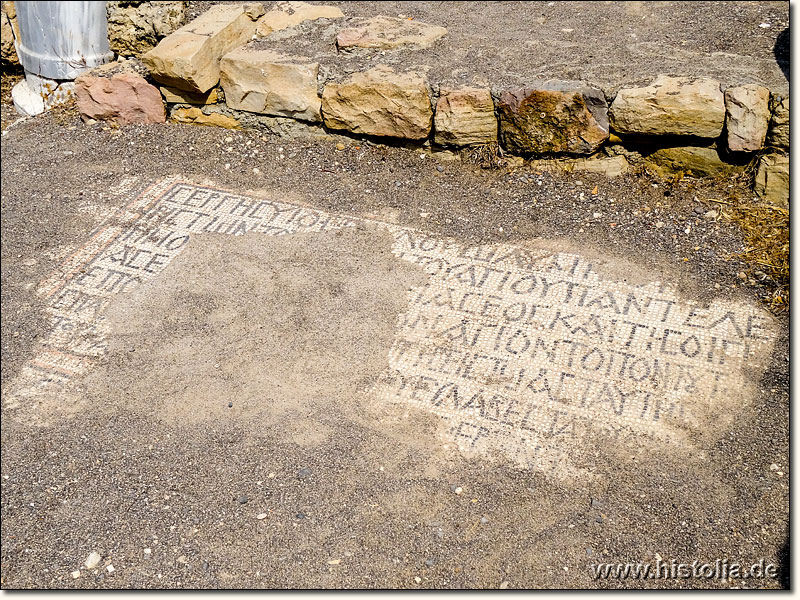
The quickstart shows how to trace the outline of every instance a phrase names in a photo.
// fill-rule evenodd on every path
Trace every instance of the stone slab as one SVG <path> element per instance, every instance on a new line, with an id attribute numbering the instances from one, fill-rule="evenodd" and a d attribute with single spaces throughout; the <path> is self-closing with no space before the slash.
<path id="1" fill-rule="evenodd" d="M 610 178 L 617 177 L 628 172 L 631 166 L 625 156 L 618 155 L 609 157 L 575 158 L 545 159 L 533 160 L 529 162 L 530 169 L 554 172 L 585 172 L 602 174 Z"/>
<path id="2" fill-rule="evenodd" d="M 420 48 L 427 48 L 448 33 L 447 29 L 443 27 L 405 18 L 393 17 L 381 15 L 375 17 L 355 19 L 351 22 L 352 26 L 339 32 L 336 39 L 337 48 L 346 51 L 358 48 L 389 50 L 405 47 Z"/>
<path id="3" fill-rule="evenodd" d="M 678 174 L 690 175 L 696 177 L 725 177 L 744 168 L 740 165 L 736 165 L 726 162 L 721 158 L 717 149 L 712 147 L 692 146 L 679 146 L 662 148 L 645 156 L 645 163 L 663 177 L 668 177 Z"/>
<path id="4" fill-rule="evenodd" d="M 177 107 L 170 112 L 170 120 L 174 122 L 187 124 L 219 127 L 227 129 L 240 129 L 242 124 L 236 119 L 226 115 L 215 113 L 206 113 L 197 107 Z"/>
<path id="5" fill-rule="evenodd" d="M 255 33 L 259 37 L 265 37 L 275 32 L 294 27 L 304 22 L 322 19 L 337 19 L 345 16 L 338 7 L 323 5 L 314 5 L 298 1 L 280 1 L 275 4 L 274 8 L 265 14 L 259 19 Z"/>
<path id="6" fill-rule="evenodd" d="M 159 89 L 166 102 L 172 104 L 176 103 L 195 104 L 200 105 L 213 104 L 218 101 L 218 95 L 217 88 L 213 88 L 205 93 L 194 93 L 179 89 L 160 85 Z"/>

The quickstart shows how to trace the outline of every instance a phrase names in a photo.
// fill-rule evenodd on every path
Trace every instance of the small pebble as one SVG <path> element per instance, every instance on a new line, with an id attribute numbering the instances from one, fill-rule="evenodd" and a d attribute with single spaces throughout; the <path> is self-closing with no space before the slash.
<path id="1" fill-rule="evenodd" d="M 420 584 L 422 580 L 421 579 L 420 577 L 416 576 L 415 575 L 414 580 L 417 584 Z"/>
<path id="2" fill-rule="evenodd" d="M 106 569 L 108 573 L 113 573 L 115 570 L 114 566 L 112 564 L 108 564 L 110 565 L 107 565 Z"/>
<path id="3" fill-rule="evenodd" d="M 430 558 L 425 561 L 425 565 L 428 567 L 432 567 L 435 563 L 435 559 L 431 558 Z"/>
<path id="4" fill-rule="evenodd" d="M 297 519 L 304 519 L 306 515 L 304 513 L 300 512 L 301 513 L 297 513 L 296 516 Z"/>
<path id="5" fill-rule="evenodd" d="M 436 170 L 439 172 L 444 172 L 444 167 L 440 165 L 436 167 Z"/>
<path id="6" fill-rule="evenodd" d="M 499 589 L 507 589 L 509 585 L 509 582 L 507 581 L 502 581 L 499 586 Z"/>
<path id="7" fill-rule="evenodd" d="M 150 555 L 152 552 L 153 551 L 149 548 L 145 548 L 143 551 L 145 555 Z"/>
<path id="8" fill-rule="evenodd" d="M 309 477 L 312 473 L 311 469 L 307 468 L 303 468 L 298 471 L 298 478 L 303 479 Z"/>
<path id="9" fill-rule="evenodd" d="M 480 521 L 483 524 L 485 524 L 489 522 L 488 518 L 486 518 L 485 516 L 481 518 Z"/>
<path id="10" fill-rule="evenodd" d="M 98 565 L 102 558 L 102 556 L 98 553 L 93 551 L 87 558 L 85 562 L 85 566 L 89 569 L 93 569 Z"/>
<path id="11" fill-rule="evenodd" d="M 777 471 L 779 468 L 779 467 L 776 463 L 772 463 L 769 468 L 773 471 Z"/>
<path id="12" fill-rule="evenodd" d="M 268 516 L 267 513 L 259 513 L 256 518 L 259 520 L 263 520 Z"/>
<path id="13" fill-rule="evenodd" d="M 457 487 L 454 489 L 454 493 L 458 495 L 462 494 L 463 490 L 461 487 Z"/>
<path id="14" fill-rule="evenodd" d="M 341 142 L 336 144 L 336 149 L 340 151 L 344 150 L 345 149 L 345 145 Z"/>
<path id="15" fill-rule="evenodd" d="M 245 495 L 243 495 L 238 498 L 238 502 L 241 504 L 246 504 L 248 501 L 249 500 L 247 496 Z"/>
<path id="16" fill-rule="evenodd" d="M 78 570 L 71 572 L 71 576 L 75 579 L 79 578 L 81 573 L 80 572 L 79 570 Z"/>
<path id="17" fill-rule="evenodd" d="M 233 407 L 233 403 L 231 402 L 229 402 L 228 405 L 229 408 L 232 408 Z"/>

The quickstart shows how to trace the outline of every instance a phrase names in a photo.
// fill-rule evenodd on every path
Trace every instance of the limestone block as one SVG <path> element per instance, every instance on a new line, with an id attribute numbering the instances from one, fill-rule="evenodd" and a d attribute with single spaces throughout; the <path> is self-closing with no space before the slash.
<path id="1" fill-rule="evenodd" d="M 776 153 L 762 156 L 760 160 L 754 183 L 754 191 L 761 198 L 773 205 L 789 209 L 789 197 L 790 191 L 789 182 L 789 155 Z"/>
<path id="2" fill-rule="evenodd" d="M 442 89 L 436 105 L 435 122 L 435 143 L 445 145 L 465 146 L 497 141 L 497 133 L 498 127 L 495 115 L 493 102 L 490 91 L 486 89 L 465 88 L 456 90 Z"/>
<path id="3" fill-rule="evenodd" d="M 277 116 L 284 116 L 314 122 L 321 122 L 321 101 L 317 89 L 319 65 L 302 58 L 287 56 L 268 50 L 250 50 L 243 47 L 228 54 L 221 60 L 221 85 L 225 93 L 225 101 L 230 108 Z"/>
<path id="4" fill-rule="evenodd" d="M 615 132 L 633 134 L 664 135 L 688 135 L 709 138 L 717 138 L 722 132 L 725 120 L 725 101 L 718 81 L 708 78 L 669 77 L 661 74 L 650 86 L 639 88 L 624 88 L 619 91 L 610 108 L 609 115 L 611 126 Z"/>
<path id="5" fill-rule="evenodd" d="M 749 84 L 726 89 L 725 95 L 727 136 L 729 150 L 736 152 L 751 152 L 759 150 L 763 145 L 766 137 L 770 116 L 769 104 L 770 94 L 767 88 L 753 84 Z"/>
<path id="6" fill-rule="evenodd" d="M 500 95 L 498 107 L 501 141 L 507 150 L 521 154 L 555 154 L 559 153 L 578 154 L 590 154 L 597 150 L 608 138 L 607 104 L 602 91 L 579 82 L 550 80 L 539 82 L 527 88 L 504 92 Z"/>
<path id="7" fill-rule="evenodd" d="M 416 73 L 397 73 L 383 64 L 368 71 L 353 74 L 345 82 L 328 84 L 324 90 L 322 100 L 322 112 L 325 125 L 331 129 L 344 130 L 362 134 L 418 140 L 426 138 L 430 134 L 433 118 L 428 88 L 424 79 Z"/>
<path id="8" fill-rule="evenodd" d="M 772 113 L 767 140 L 767 146 L 789 149 L 790 142 L 789 131 L 789 97 L 772 96 L 770 104 L 771 104 Z"/>
<path id="9" fill-rule="evenodd" d="M 164 85 L 197 93 L 205 93 L 219 82 L 219 62 L 224 55 L 247 42 L 253 35 L 258 17 L 264 12 L 261 4 L 220 4 L 214 6 L 195 20 L 166 37 L 154 48 L 141 57 L 155 80 Z"/>
<path id="10" fill-rule="evenodd" d="M 725 162 L 720 156 L 716 148 L 710 147 L 682 146 L 680 147 L 669 147 L 659 149 L 645 157 L 645 163 L 656 171 L 663 177 L 667 177 L 677 174 L 690 174 L 695 177 L 715 177 L 726 176 L 743 169 L 742 167 Z"/>
<path id="11" fill-rule="evenodd" d="M 172 111 L 169 119 L 174 122 L 198 125 L 213 126 L 228 129 L 241 129 L 241 124 L 237 120 L 231 117 L 217 113 L 206 114 L 200 108 L 194 107 L 179 107 Z"/>

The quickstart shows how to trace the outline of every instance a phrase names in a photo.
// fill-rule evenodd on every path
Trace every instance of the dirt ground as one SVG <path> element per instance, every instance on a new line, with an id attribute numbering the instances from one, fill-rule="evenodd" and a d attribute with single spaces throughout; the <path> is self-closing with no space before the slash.
<path id="1" fill-rule="evenodd" d="M 737 583 L 688 580 L 626 583 L 592 580 L 588 567 L 598 561 L 719 558 L 786 563 L 788 503 L 788 326 L 784 318 L 769 367 L 756 379 L 757 388 L 701 460 L 654 452 L 638 462 L 602 460 L 600 480 L 564 482 L 441 447 L 431 418 L 379 422 L 352 391 L 380 369 L 397 305 L 391 290 L 414 281 L 415 273 L 389 257 L 381 239 L 357 233 L 341 239 L 327 233 L 255 243 L 248 238 L 201 239 L 173 265 L 158 295 L 133 297 L 114 308 L 118 325 L 106 366 L 92 374 L 77 410 L 54 405 L 47 425 L 35 424 L 28 407 L 3 408 L 3 587 L 488 587 L 731 586 Z M 665 275 L 692 298 L 756 301 L 759 292 L 736 278 L 743 265 L 730 257 L 742 248 L 738 230 L 694 211 L 725 184 L 693 186 L 687 180 L 673 186 L 630 175 L 611 182 L 598 175 L 559 175 L 487 170 L 402 149 L 354 142 L 338 152 L 334 141 L 282 141 L 253 134 L 177 125 L 127 127 L 120 131 L 80 123 L 75 114 L 49 114 L 16 125 L 3 136 L 2 373 L 4 385 L 18 373 L 50 326 L 34 287 L 111 212 L 130 199 L 113 191 L 126 176 L 145 183 L 176 174 L 240 191 L 252 190 L 333 212 L 378 218 L 419 228 L 434 235 L 482 243 L 540 238 L 640 264 L 648 273 Z M 298 302 L 298 290 L 269 283 L 290 273 L 286 264 L 318 265 L 300 270 L 314 301 Z M 381 324 L 367 337 L 341 320 L 343 304 Z M 99 573 L 70 577 L 93 550 L 104 556 Z M 201 265 L 217 274 L 208 290 L 188 276 Z M 270 354 L 268 339 L 293 340 L 283 355 Z M 178 354 L 172 341 L 189 337 L 195 350 Z M 327 357 L 312 377 L 307 377 L 310 356 Z M 744 587 L 777 586 L 779 582 L 738 581 Z M 269 326 L 244 337 L 247 322 Z M 224 400 L 210 408 L 198 407 L 215 394 Z M 238 390 L 231 408 L 223 404 L 230 389 Z M 594 219 L 599 205 L 608 218 Z M 284 258 L 266 263 L 264 253 Z M 196 379 L 205 366 L 213 375 Z"/>
<path id="2" fill-rule="evenodd" d="M 527 164 L 515 169 L 486 169 L 451 156 L 334 137 L 289 141 L 253 133 L 171 124 L 114 128 L 81 122 L 74 110 L 60 110 L 17 123 L 6 102 L 2 105 L 2 157 L 2 588 L 606 588 L 779 587 L 788 585 L 789 411 L 788 316 L 776 314 L 774 347 L 763 369 L 753 369 L 730 414 L 696 454 L 666 451 L 645 441 L 609 445 L 600 438 L 583 441 L 595 476 L 560 480 L 500 458 L 466 454 L 441 441 L 441 422 L 430 413 L 375 405 L 368 391 L 385 367 L 408 289 L 425 280 L 421 270 L 391 254 L 391 236 L 370 227 L 280 237 L 197 235 L 159 276 L 114 299 L 109 309 L 109 348 L 106 357 L 73 387 L 42 405 L 9 404 L 7 391 L 53 327 L 44 301 L 34 290 L 107 219 L 149 184 L 170 176 L 326 211 L 388 222 L 468 244 L 542 244 L 603 259 L 615 277 L 669 281 L 684 297 L 703 303 L 724 300 L 757 307 L 766 290 L 740 278 L 742 234 L 734 225 L 706 215 L 717 199 L 751 194 L 740 182 L 684 180 L 671 184 L 637 173 L 610 180 L 595 174 L 537 172 Z M 763 560 L 779 565 L 777 580 L 596 580 L 589 569 L 599 562 L 655 561 L 722 560 L 750 564 Z M 766 66 L 784 3 L 745 3 L 736 7 L 738 20 L 771 20 L 755 51 L 742 36 L 720 37 L 711 50 L 748 54 Z M 471 14 L 447 13 L 436 3 L 416 3 L 395 11 L 456 30 Z M 646 5 L 653 23 L 678 16 L 668 3 Z M 689 28 L 700 51 L 712 38 L 719 18 L 708 27 Z M 576 5 L 536 3 L 537 11 L 554 11 L 552 28 Z M 91 551 L 102 555 L 96 569 L 81 568 Z M 591 27 L 588 16 L 565 27 Z M 353 15 L 370 3 L 347 3 Z M 673 23 L 653 33 L 683 31 Z M 714 10 L 736 12 L 725 3 Z"/>

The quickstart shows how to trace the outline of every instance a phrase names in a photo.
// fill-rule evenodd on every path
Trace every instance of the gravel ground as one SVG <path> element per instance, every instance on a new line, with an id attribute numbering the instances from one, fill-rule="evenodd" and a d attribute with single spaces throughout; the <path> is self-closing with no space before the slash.
<path id="1" fill-rule="evenodd" d="M 404 17 L 448 28 L 448 34 L 431 48 L 421 50 L 357 52 L 358 57 L 403 68 L 413 68 L 427 72 L 431 84 L 490 86 L 494 88 L 523 85 L 536 78 L 580 79 L 600 86 L 612 97 L 621 86 L 647 84 L 658 74 L 717 77 L 724 85 L 757 83 L 768 86 L 774 93 L 785 94 L 789 91 L 788 74 L 789 4 L 784 2 L 391 2 L 330 2 L 324 4 L 339 5 L 347 18 L 380 14 Z M 195 18 L 214 2 L 189 2 L 188 18 Z M 328 52 L 334 55 L 333 34 L 328 41 Z M 308 50 L 316 53 L 316 38 Z M 274 3 L 263 3 L 268 9 Z"/>
<path id="2" fill-rule="evenodd" d="M 358 419 L 327 418 L 325 439 L 302 444 L 287 438 L 280 422 L 254 429 L 237 418 L 183 423 L 126 404 L 121 380 L 112 377 L 96 404 L 44 427 L 20 421 L 18 412 L 3 407 L 2 450 L 2 584 L 4 588 L 233 587 L 607 587 L 778 586 L 788 578 L 788 321 L 780 317 L 780 333 L 769 368 L 759 377 L 755 394 L 703 458 L 680 461 L 655 454 L 633 469 L 626 463 L 605 465 L 603 482 L 564 484 L 509 466 L 432 450 L 421 430 L 377 429 Z M 236 191 L 267 190 L 277 198 L 336 212 L 382 219 L 470 242 L 520 241 L 538 236 L 557 241 L 560 247 L 633 261 L 654 278 L 663 277 L 697 300 L 725 297 L 756 302 L 760 291 L 736 278 L 744 266 L 732 256 L 743 248 L 737 228 L 702 215 L 715 205 L 708 199 L 749 192 L 730 182 L 664 184 L 640 175 L 608 180 L 599 175 L 537 173 L 528 168 L 491 170 L 414 150 L 346 140 L 344 150 L 336 150 L 341 138 L 287 141 L 249 133 L 180 125 L 111 127 L 84 124 L 68 109 L 27 120 L 2 132 L 2 378 L 4 385 L 20 370 L 49 326 L 34 287 L 111 212 L 127 201 L 114 187 L 130 175 L 142 185 L 174 173 Z M 589 566 L 599 560 L 654 560 L 656 554 L 667 559 L 767 560 L 783 566 L 783 580 L 598 582 L 589 576 Z M 93 550 L 103 557 L 97 568 L 72 577 Z M 348 407 L 331 398 L 331 414 L 347 414 Z"/>

